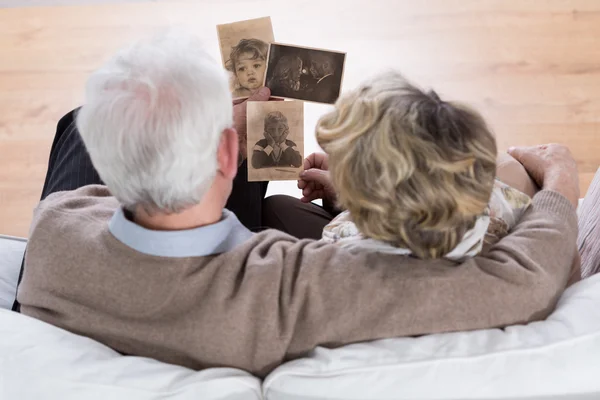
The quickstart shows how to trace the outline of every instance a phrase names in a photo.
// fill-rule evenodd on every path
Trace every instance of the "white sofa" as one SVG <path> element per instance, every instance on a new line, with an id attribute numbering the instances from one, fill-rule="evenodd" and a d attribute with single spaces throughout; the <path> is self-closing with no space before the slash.
<path id="1" fill-rule="evenodd" d="M 553 399 L 600 399 L 600 274 L 570 287 L 562 297 L 555 312 L 546 321 L 508 328 L 384 340 L 352 345 L 333 350 L 318 348 L 307 358 L 293 361 L 279 367 L 262 382 L 244 371 L 225 368 L 198 372 L 148 359 L 121 355 L 99 343 L 5 309 L 0 309 L 0 400 L 78 399 L 157 399 L 240 400 L 245 399 L 293 400 L 392 399 Z M 0 308 L 11 308 L 25 240 L 0 237 Z"/>

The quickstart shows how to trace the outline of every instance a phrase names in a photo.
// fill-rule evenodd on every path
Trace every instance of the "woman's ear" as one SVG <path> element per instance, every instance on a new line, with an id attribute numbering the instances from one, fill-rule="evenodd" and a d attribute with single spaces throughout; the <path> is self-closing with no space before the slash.
<path id="1" fill-rule="evenodd" d="M 239 147 L 237 131 L 233 128 L 226 128 L 222 134 L 218 149 L 217 159 L 219 166 L 219 170 L 226 178 L 231 179 L 235 178 L 237 172 Z"/>

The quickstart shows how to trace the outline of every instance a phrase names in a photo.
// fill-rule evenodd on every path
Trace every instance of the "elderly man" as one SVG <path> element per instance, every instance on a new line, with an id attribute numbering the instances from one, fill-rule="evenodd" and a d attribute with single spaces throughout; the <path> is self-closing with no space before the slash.
<path id="1" fill-rule="evenodd" d="M 575 209 L 578 193 L 572 178 L 577 170 L 567 150 L 559 146 L 520 150 L 519 157 L 543 187 L 519 225 L 487 254 L 457 265 L 445 260 L 428 261 L 386 254 L 354 254 L 339 247 L 309 240 L 300 240 L 274 229 L 252 234 L 225 205 L 250 217 L 261 193 L 244 193 L 245 176 L 238 176 L 238 131 L 244 131 L 242 104 L 233 113 L 226 74 L 192 39 L 169 36 L 128 47 L 91 76 L 86 90 L 86 103 L 73 120 L 63 119 L 53 146 L 43 201 L 35 211 L 18 299 L 23 313 L 104 343 L 124 354 L 145 356 L 196 369 L 219 366 L 237 367 L 263 377 L 283 361 L 300 357 L 318 345 L 331 346 L 387 337 L 505 326 L 546 317 L 567 283 L 577 232 Z M 327 189 L 314 171 L 305 175 L 313 197 Z M 254 98 L 267 100 L 268 92 Z M 90 156 L 81 145 L 79 134 Z"/>

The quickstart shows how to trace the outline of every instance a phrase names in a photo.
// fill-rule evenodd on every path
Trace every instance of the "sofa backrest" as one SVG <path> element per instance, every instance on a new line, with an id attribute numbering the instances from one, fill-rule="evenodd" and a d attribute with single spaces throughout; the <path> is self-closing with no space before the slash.
<path id="1" fill-rule="evenodd" d="M 141 357 L 123 356 L 109 348 L 89 338 L 76 335 L 38 320 L 7 310 L 0 310 L 0 399 L 37 400 L 41 399 L 86 400 L 229 400 L 258 400 L 262 398 L 260 380 L 243 371 L 230 368 L 207 369 L 199 372 Z"/>
<path id="2" fill-rule="evenodd" d="M 555 312 L 545 321 L 507 328 L 431 335 L 421 337 L 389 339 L 351 345 L 335 349 L 316 348 L 309 357 L 284 364 L 275 370 L 263 383 L 264 398 L 268 400 L 291 400 L 440 399 L 542 399 L 563 400 L 600 398 L 600 274 L 571 286 L 561 298 Z"/>
<path id="3" fill-rule="evenodd" d="M 18 238 L 2 235 L 0 235 L 0 309 L 11 309 L 15 299 L 16 289 L 21 263 L 26 244 L 26 239 Z"/>

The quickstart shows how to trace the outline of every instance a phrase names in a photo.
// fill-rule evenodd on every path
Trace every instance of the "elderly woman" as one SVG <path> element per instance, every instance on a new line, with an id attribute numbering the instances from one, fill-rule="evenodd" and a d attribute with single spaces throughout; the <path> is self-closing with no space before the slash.
<path id="1" fill-rule="evenodd" d="M 505 326 L 546 317 L 566 283 L 577 231 L 574 203 L 578 200 L 577 185 L 571 180 L 576 171 L 571 155 L 563 148 L 524 151 L 520 158 L 543 187 L 517 226 L 491 250 L 490 256 L 476 256 L 459 265 L 450 262 L 422 260 L 386 254 L 355 254 L 337 246 L 296 238 L 273 229 L 253 234 L 225 205 L 248 215 L 259 213 L 263 203 L 259 193 L 244 193 L 246 182 L 235 184 L 238 163 L 238 132 L 244 125 L 244 105 L 233 107 L 226 73 L 193 39 L 167 36 L 129 46 L 92 75 L 86 88 L 86 102 L 79 112 L 61 121 L 51 153 L 43 200 L 35 211 L 18 298 L 22 313 L 100 341 L 124 354 L 150 357 L 196 369 L 219 366 L 237 367 L 263 377 L 285 360 L 301 357 L 318 345 L 331 346 L 388 337 Z M 254 100 L 266 100 L 269 91 L 262 90 Z M 296 201 L 286 214 L 298 209 Z M 296 226 L 311 223 L 305 218 Z"/>
<path id="2" fill-rule="evenodd" d="M 524 169 L 507 168 L 519 163 L 508 155 L 503 155 L 501 163 L 497 163 L 496 139 L 482 116 L 475 110 L 462 103 L 441 100 L 434 90 L 426 93 L 396 72 L 388 72 L 374 77 L 340 98 L 332 111 L 323 116 L 317 124 L 317 141 L 328 154 L 332 181 L 337 190 L 337 201 L 343 211 L 323 230 L 323 240 L 357 251 L 410 255 L 422 259 L 444 258 L 461 261 L 491 249 L 517 225 L 531 204 L 531 199 L 538 189 Z M 578 253 L 575 253 L 574 271 L 578 271 Z"/>

